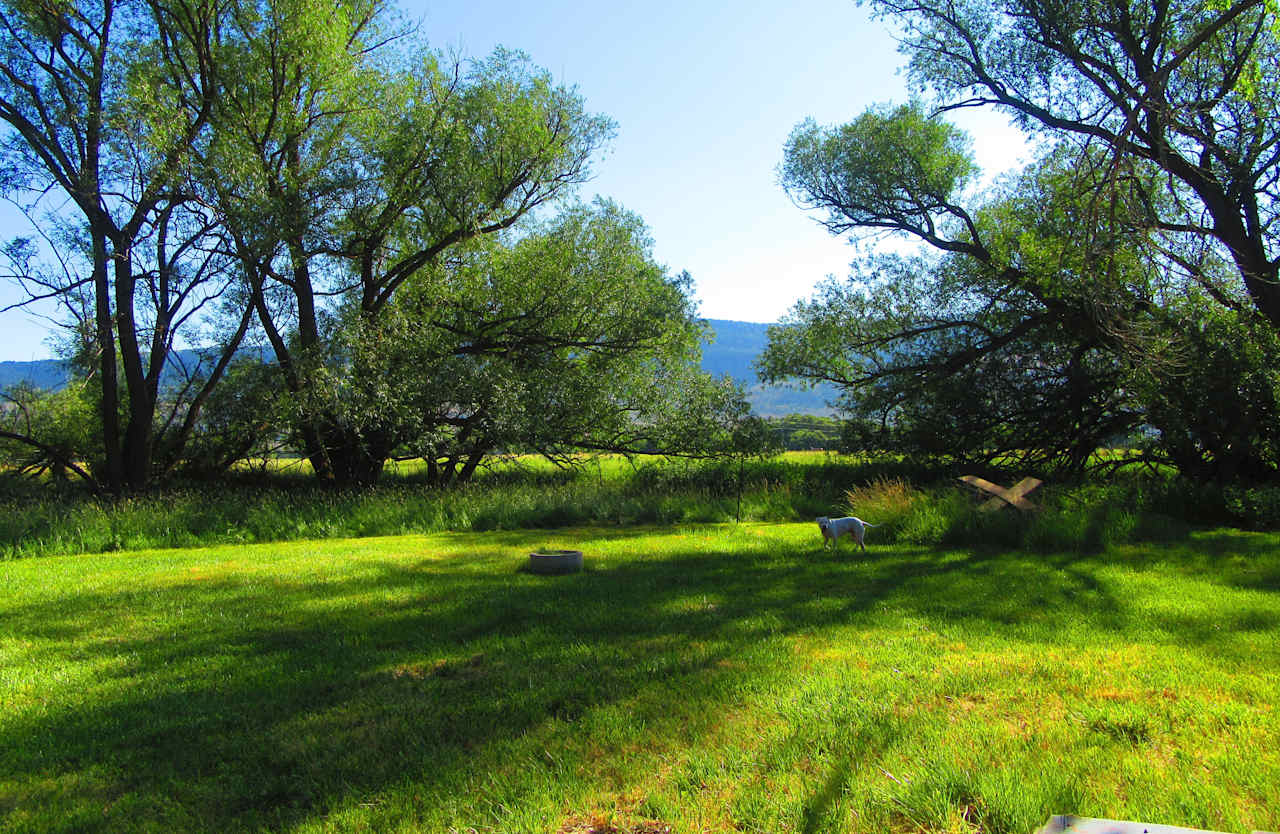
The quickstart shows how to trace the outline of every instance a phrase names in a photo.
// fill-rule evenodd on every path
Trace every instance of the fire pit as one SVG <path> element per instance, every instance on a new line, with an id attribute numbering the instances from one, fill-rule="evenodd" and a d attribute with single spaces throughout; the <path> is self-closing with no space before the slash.
<path id="1" fill-rule="evenodd" d="M 528 570 L 533 573 L 540 574 L 565 574 L 583 570 L 583 555 L 581 551 L 548 549 L 533 552 L 529 554 Z"/>

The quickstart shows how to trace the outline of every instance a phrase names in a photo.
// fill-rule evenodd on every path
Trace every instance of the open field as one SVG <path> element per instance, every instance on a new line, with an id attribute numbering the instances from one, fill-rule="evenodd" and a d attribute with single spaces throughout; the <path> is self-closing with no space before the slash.
<path id="1" fill-rule="evenodd" d="M 821 553 L 812 523 L 440 534 L 145 551 L 0 561 L 0 829 L 11 831 L 588 831 L 767 832 L 1029 832 L 1054 811 L 1233 830 L 1280 827 L 1280 536 L 1207 530 L 1170 543 L 1113 546 L 1097 556 L 876 544 L 866 558 Z M 516 571 L 525 552 L 543 546 L 582 548 L 589 570 L 569 577 L 538 577 Z"/>

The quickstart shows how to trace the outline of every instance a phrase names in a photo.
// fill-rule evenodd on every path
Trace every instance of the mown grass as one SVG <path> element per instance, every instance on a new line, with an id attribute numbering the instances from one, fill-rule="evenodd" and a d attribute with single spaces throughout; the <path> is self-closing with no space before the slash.
<path id="1" fill-rule="evenodd" d="M 0 562 L 0 829 L 15 831 L 297 831 L 557 832 L 671 830 L 679 832 L 1030 832 L 1052 813 L 1068 812 L 1239 831 L 1280 827 L 1280 536 L 1206 530 L 1163 544 L 1112 546 L 1098 555 L 872 544 L 868 557 L 823 553 L 812 523 L 509 531 L 246 545 Z M 538 577 L 516 570 L 529 550 L 547 546 L 584 549 L 589 570 L 570 577 Z"/>

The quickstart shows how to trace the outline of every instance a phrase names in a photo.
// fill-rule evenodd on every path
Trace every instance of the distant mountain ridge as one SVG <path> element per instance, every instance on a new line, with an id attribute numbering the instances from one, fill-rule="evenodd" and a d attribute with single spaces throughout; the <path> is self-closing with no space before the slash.
<path id="1" fill-rule="evenodd" d="M 754 364 L 767 345 L 770 324 L 716 319 L 706 319 L 714 333 L 714 340 L 703 344 L 702 369 L 716 376 L 727 374 L 747 388 L 749 400 L 756 415 L 774 417 L 796 414 L 830 416 L 835 413 L 828 403 L 835 400 L 838 391 L 829 385 L 811 389 L 782 385 L 763 385 L 759 381 Z"/>
<path id="2" fill-rule="evenodd" d="M 765 386 L 759 383 L 753 363 L 766 346 L 768 324 L 730 320 L 708 319 L 708 323 L 714 332 L 714 340 L 703 345 L 702 368 L 715 376 L 728 375 L 746 387 L 755 413 L 764 416 L 782 416 L 788 414 L 814 414 L 827 416 L 833 413 L 827 403 L 835 398 L 836 391 L 829 387 L 809 390 L 784 386 Z M 68 383 L 71 375 L 66 362 L 54 359 L 29 361 L 0 361 L 0 388 L 6 388 L 24 381 L 37 387 L 48 389 L 60 389 Z M 197 361 L 196 352 L 192 350 L 178 351 L 179 359 L 189 364 Z"/>
<path id="3" fill-rule="evenodd" d="M 30 361 L 0 361 L 0 388 L 6 388 L 25 382 L 42 389 L 59 389 L 66 385 L 71 376 L 66 364 L 60 360 L 47 359 Z"/>
<path id="4" fill-rule="evenodd" d="M 38 388 L 58 390 L 67 385 L 71 378 L 71 369 L 65 361 L 54 359 L 28 361 L 0 361 L 0 390 L 24 382 Z M 189 368 L 197 368 L 200 360 L 197 350 L 185 349 L 174 352 L 176 361 Z M 164 371 L 162 385 L 178 381 L 180 377 L 176 366 L 170 364 Z"/>

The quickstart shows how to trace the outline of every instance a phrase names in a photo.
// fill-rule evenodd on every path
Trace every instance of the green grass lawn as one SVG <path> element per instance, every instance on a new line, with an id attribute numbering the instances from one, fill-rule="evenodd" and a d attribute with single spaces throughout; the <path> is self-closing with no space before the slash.
<path id="1" fill-rule="evenodd" d="M 1280 829 L 1280 536 L 1216 531 L 1171 544 L 1116 547 L 1095 557 L 874 545 L 868 557 L 820 552 L 813 524 L 447 534 L 116 553 L 0 562 L 0 831 L 360 831 L 697 832 L 1030 832 L 1052 813 L 1069 812 L 1227 830 Z M 587 553 L 587 572 L 542 578 L 516 570 L 529 549 L 576 546 Z"/>

